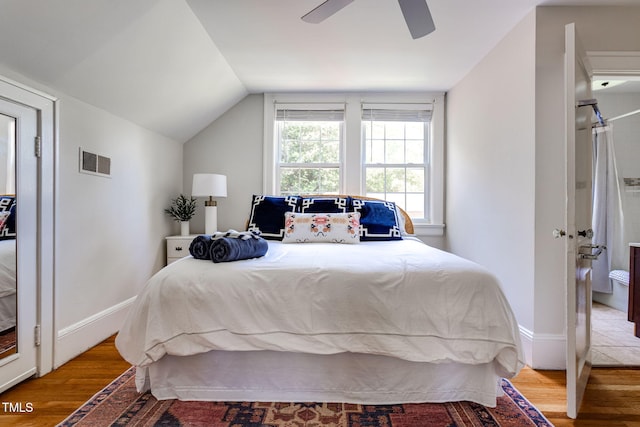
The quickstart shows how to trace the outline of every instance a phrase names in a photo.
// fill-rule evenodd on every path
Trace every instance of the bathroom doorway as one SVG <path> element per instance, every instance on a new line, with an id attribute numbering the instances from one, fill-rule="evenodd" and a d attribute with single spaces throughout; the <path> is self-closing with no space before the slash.
<path id="1" fill-rule="evenodd" d="M 640 242 L 640 164 L 637 160 L 640 156 L 640 76 L 595 76 L 593 96 L 597 99 L 599 108 L 607 122 L 608 129 L 606 137 L 611 139 L 617 172 L 618 196 L 621 214 L 613 215 L 617 228 L 614 238 L 607 243 L 611 246 L 607 251 L 611 262 L 610 271 L 618 270 L 608 282 L 609 289 L 599 289 L 594 280 L 592 322 L 593 366 L 640 366 L 640 338 L 634 337 L 634 324 L 627 321 L 628 297 L 628 284 L 629 256 L 629 243 Z"/>

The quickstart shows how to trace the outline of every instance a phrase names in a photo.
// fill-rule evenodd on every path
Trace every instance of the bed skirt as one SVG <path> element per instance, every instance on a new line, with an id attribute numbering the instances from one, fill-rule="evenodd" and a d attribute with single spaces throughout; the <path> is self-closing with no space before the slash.
<path id="1" fill-rule="evenodd" d="M 345 353 L 323 355 L 270 351 L 211 351 L 206 353 L 189 356 L 178 356 L 166 355 L 156 362 L 146 367 L 137 369 L 136 379 L 138 391 L 150 390 L 157 399 L 221 401 L 312 402 L 344 402 L 364 404 L 387 404 L 462 401 L 472 401 L 490 407 L 496 407 L 496 397 L 502 393 L 494 364 L 466 365 L 455 363 L 442 363 L 436 364 L 405 361 L 397 358 L 367 354 Z"/>

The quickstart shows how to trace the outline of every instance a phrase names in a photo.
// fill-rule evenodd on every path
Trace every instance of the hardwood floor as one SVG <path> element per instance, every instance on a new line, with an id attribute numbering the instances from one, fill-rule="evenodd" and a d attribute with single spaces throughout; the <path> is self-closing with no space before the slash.
<path id="1" fill-rule="evenodd" d="M 127 369 L 130 365 L 121 358 L 114 345 L 114 337 L 112 337 L 67 363 L 56 370 L 41 378 L 30 379 L 1 394 L 0 421 L 0 426 L 54 426 L 62 421 L 76 409 Z M 7 410 L 5 403 L 22 404 L 23 413 L 12 413 Z M 27 412 L 27 403 L 33 407 L 32 412 Z"/>
<path id="2" fill-rule="evenodd" d="M 0 426 L 55 426 L 124 371 L 130 366 L 119 355 L 114 345 L 114 337 L 112 337 L 42 378 L 27 380 L 0 395 Z M 548 419 L 557 427 L 571 426 L 588 427 L 640 427 L 640 369 L 616 369 L 594 368 L 577 421 L 568 419 L 565 414 L 565 371 L 536 371 L 526 368 L 511 381 L 524 396 L 541 410 Z M 24 412 L 15 413 L 18 403 Z M 14 412 L 9 411 L 12 403 Z"/>

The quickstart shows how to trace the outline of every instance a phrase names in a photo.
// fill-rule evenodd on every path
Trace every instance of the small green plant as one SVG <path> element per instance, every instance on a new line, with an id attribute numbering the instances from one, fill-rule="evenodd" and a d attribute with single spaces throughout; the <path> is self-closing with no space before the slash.
<path id="1" fill-rule="evenodd" d="M 165 209 L 165 213 L 172 217 L 176 221 L 188 221 L 194 216 L 196 208 L 196 199 L 192 197 L 188 198 L 181 194 L 175 199 L 172 199 L 171 207 Z"/>

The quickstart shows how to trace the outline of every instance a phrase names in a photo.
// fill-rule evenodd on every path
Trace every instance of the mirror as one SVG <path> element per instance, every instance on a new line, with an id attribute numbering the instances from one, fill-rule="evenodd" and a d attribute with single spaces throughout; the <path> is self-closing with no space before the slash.
<path id="1" fill-rule="evenodd" d="M 15 354 L 17 350 L 16 335 L 17 288 L 16 261 L 16 194 L 15 190 L 16 184 L 16 119 L 0 113 L 0 358 Z"/>

